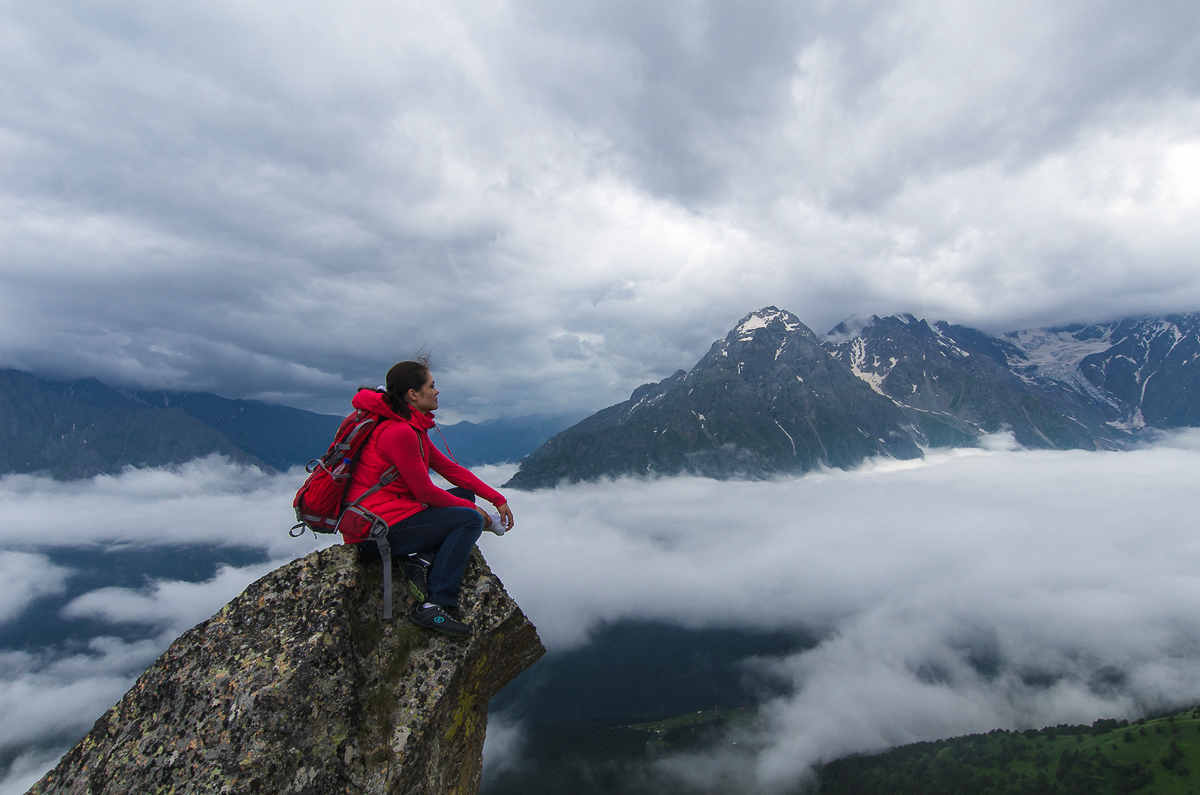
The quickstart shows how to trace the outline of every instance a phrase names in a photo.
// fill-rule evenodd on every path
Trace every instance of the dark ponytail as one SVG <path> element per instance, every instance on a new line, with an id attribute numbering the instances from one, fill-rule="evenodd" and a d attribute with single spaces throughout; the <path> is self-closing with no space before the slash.
<path id="1" fill-rule="evenodd" d="M 411 407 L 403 398 L 411 388 L 420 391 L 430 377 L 429 356 L 419 353 L 415 360 L 399 362 L 390 368 L 386 376 L 384 399 L 397 414 L 406 419 L 411 416 Z"/>

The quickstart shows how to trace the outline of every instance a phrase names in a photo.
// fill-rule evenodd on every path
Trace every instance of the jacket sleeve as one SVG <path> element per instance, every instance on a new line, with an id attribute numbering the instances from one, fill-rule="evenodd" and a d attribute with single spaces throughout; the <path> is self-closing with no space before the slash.
<path id="1" fill-rule="evenodd" d="M 465 488 L 496 506 L 508 503 L 506 498 L 482 481 L 468 470 L 450 459 L 435 446 L 430 444 L 430 458 L 431 468 L 448 481 L 456 486 Z"/>
<path id="2" fill-rule="evenodd" d="M 395 422 L 383 430 L 377 443 L 377 449 L 384 460 L 396 467 L 400 477 L 407 487 L 415 500 L 431 507 L 462 507 L 474 509 L 473 503 L 450 494 L 432 483 L 424 460 L 421 455 L 421 445 L 416 430 L 405 423 Z M 430 444 L 431 452 L 439 452 Z"/>

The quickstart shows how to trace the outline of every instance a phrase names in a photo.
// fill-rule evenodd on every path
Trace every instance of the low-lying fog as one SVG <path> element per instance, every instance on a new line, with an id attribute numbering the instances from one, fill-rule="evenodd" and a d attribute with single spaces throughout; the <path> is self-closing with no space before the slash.
<path id="1" fill-rule="evenodd" d="M 703 782 L 738 779 L 757 789 L 796 782 L 815 763 L 858 751 L 976 731 L 1084 722 L 1200 702 L 1200 535 L 1193 502 L 1200 469 L 1200 431 L 1161 436 L 1155 444 L 1127 452 L 1047 452 L 1018 450 L 1000 436 L 986 449 L 935 453 L 918 462 L 872 461 L 858 469 L 766 482 L 721 482 L 696 478 L 617 481 L 510 495 L 518 527 L 503 539 L 484 534 L 481 549 L 553 650 L 583 644 L 597 622 L 636 618 L 696 627 L 804 628 L 824 639 L 816 647 L 782 660 L 749 662 L 762 675 L 791 683 L 791 694 L 765 703 L 758 733 L 744 739 L 741 754 L 659 762 L 660 770 Z M 209 458 L 174 470 L 139 471 L 70 484 L 21 475 L 0 479 L 0 631 L 40 611 L 74 631 L 40 646 L 10 641 L 0 653 L 0 760 L 12 760 L 0 794 L 23 792 L 181 631 L 215 611 L 249 582 L 284 560 L 309 552 L 317 542 L 288 538 L 291 497 L 303 473 L 269 476 Z M 181 543 L 216 551 L 212 572 L 200 581 L 162 577 L 138 587 L 105 584 L 74 591 L 89 554 L 160 547 L 164 558 L 180 554 Z M 520 752 L 520 726 L 496 726 L 488 764 Z M 478 467 L 488 482 L 502 483 L 513 467 Z"/>

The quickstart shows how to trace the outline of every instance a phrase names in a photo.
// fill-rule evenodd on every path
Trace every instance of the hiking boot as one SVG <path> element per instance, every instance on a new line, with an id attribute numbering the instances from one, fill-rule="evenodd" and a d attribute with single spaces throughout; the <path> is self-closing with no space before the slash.
<path id="1" fill-rule="evenodd" d="M 435 605 L 426 606 L 418 605 L 409 616 L 409 620 L 417 626 L 451 635 L 464 636 L 470 636 L 472 632 L 469 626 L 455 619 L 446 612 L 442 607 Z"/>
<path id="2" fill-rule="evenodd" d="M 406 578 L 410 592 L 419 603 L 424 602 L 428 597 L 427 573 L 430 564 L 419 557 L 414 555 L 399 557 L 399 568 Z"/>

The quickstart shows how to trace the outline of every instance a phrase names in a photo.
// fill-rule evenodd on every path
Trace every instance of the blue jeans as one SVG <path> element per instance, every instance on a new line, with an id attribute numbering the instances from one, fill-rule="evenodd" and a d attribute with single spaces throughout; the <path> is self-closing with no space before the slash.
<path id="1" fill-rule="evenodd" d="M 456 507 L 442 508 L 429 508 L 389 526 L 388 541 L 393 557 L 419 553 L 427 562 L 432 558 L 432 566 L 428 575 L 429 603 L 456 608 L 460 588 L 468 559 L 483 530 L 483 518 L 476 510 Z M 467 489 L 456 487 L 448 490 L 452 495 L 475 502 L 475 495 Z M 363 547 L 375 548 L 374 542 L 364 542 Z"/>

